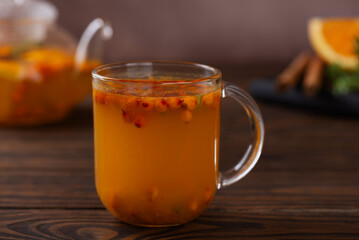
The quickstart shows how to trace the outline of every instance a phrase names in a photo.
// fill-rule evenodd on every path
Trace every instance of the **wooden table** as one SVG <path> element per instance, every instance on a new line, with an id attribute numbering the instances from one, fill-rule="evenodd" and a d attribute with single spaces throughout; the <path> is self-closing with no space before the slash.
<path id="1" fill-rule="evenodd" d="M 241 181 L 225 189 L 218 191 L 214 200 L 208 209 L 198 218 L 192 222 L 183 226 L 168 228 L 143 228 L 128 225 L 118 221 L 104 209 L 96 194 L 94 185 L 93 162 L 93 145 L 92 112 L 89 104 L 79 107 L 69 119 L 57 124 L 32 128 L 0 128 L 0 239 L 155 239 L 163 238 L 174 239 L 359 239 L 359 119 L 322 115 L 318 113 L 293 109 L 264 102 L 258 102 L 264 117 L 266 132 L 266 137 L 262 156 L 253 171 Z M 221 169 L 228 167 L 241 156 L 248 138 L 246 119 L 237 106 L 230 106 L 225 103 L 222 116 Z M 239 69 L 224 69 L 224 75 L 227 79 L 240 79 L 239 85 L 245 86 L 249 78 L 256 76 L 271 75 L 278 71 L 271 69 L 252 68 L 247 70 Z"/>

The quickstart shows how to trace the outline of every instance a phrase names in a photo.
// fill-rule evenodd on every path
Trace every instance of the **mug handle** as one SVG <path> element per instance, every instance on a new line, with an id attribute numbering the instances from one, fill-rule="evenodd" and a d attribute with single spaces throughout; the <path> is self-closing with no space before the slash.
<path id="1" fill-rule="evenodd" d="M 244 155 L 234 167 L 224 172 L 220 172 L 218 178 L 217 188 L 219 189 L 230 185 L 238 181 L 248 174 L 255 165 L 259 158 L 261 154 L 263 144 L 264 136 L 264 126 L 261 113 L 257 105 L 250 95 L 243 90 L 237 86 L 229 83 L 225 81 L 224 86 L 222 93 L 222 98 L 228 97 L 233 99 L 243 107 L 247 115 L 249 122 L 251 130 L 251 139 L 246 151 Z"/>

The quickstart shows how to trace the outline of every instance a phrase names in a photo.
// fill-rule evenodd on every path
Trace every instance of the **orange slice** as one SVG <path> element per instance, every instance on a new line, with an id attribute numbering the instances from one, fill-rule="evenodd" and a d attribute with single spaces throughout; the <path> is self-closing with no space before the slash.
<path id="1" fill-rule="evenodd" d="M 17 81 L 22 80 L 24 74 L 24 70 L 22 65 L 18 62 L 16 61 L 12 61 L 0 60 L 0 79 L 4 79 L 13 81 Z"/>
<path id="2" fill-rule="evenodd" d="M 326 62 L 330 64 L 336 63 L 340 65 L 343 69 L 352 70 L 356 68 L 358 64 L 358 57 L 355 52 L 356 48 L 356 38 L 359 38 L 359 18 L 333 18 L 329 19 L 313 18 L 308 22 L 308 33 L 311 44 L 315 52 Z"/>
<path id="3" fill-rule="evenodd" d="M 37 64 L 41 67 L 39 68 L 48 69 L 54 71 L 60 70 L 64 68 L 73 64 L 73 60 L 72 56 L 60 50 L 54 49 L 35 49 L 24 53 L 22 57 L 25 61 Z"/>

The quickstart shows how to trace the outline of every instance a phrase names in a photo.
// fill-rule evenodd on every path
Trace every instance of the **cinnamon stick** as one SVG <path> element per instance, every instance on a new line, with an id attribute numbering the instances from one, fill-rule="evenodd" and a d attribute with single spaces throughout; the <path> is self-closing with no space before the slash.
<path id="1" fill-rule="evenodd" d="M 319 58 L 315 56 L 316 57 L 312 57 L 308 65 L 308 67 L 303 81 L 302 88 L 305 94 L 309 97 L 314 97 L 320 90 L 322 86 L 323 80 L 323 71 L 324 65 L 323 61 Z"/>
<path id="2" fill-rule="evenodd" d="M 303 73 L 311 58 L 311 54 L 307 52 L 302 52 L 297 56 L 281 74 L 277 77 L 276 82 L 276 90 L 282 92 L 288 90 L 296 85 L 298 82 L 302 73 Z"/>

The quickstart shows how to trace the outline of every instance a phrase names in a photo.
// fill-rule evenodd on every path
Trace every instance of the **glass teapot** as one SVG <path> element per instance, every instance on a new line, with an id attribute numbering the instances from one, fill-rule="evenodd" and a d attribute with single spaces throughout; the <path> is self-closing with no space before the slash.
<path id="1" fill-rule="evenodd" d="M 82 100 L 91 92 L 91 70 L 100 64 L 104 41 L 112 37 L 112 29 L 110 24 L 99 18 L 92 21 L 84 32 L 77 46 L 74 38 L 67 32 L 56 25 L 57 9 L 51 4 L 45 1 L 37 0 L 0 0 L 0 125 L 12 126 L 35 125 L 61 120 Z"/>

